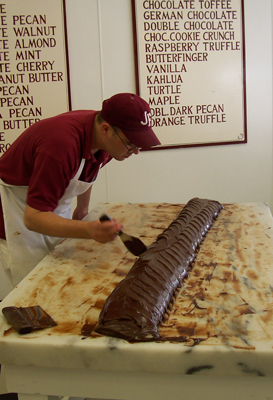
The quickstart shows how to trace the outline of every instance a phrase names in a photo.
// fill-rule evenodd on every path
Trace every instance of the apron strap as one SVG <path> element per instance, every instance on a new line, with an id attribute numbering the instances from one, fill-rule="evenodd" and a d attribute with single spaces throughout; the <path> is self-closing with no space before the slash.
<path id="1" fill-rule="evenodd" d="M 85 161 L 87 160 L 83 159 L 82 159 L 78 170 L 76 174 L 73 179 L 78 180 L 81 174 L 85 164 Z"/>

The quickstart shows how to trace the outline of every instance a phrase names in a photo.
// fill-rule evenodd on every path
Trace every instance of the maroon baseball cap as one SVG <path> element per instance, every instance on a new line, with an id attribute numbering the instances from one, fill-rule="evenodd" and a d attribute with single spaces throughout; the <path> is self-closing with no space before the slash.
<path id="1" fill-rule="evenodd" d="M 135 146 L 146 149 L 161 144 L 151 127 L 151 111 L 148 103 L 136 94 L 126 93 L 119 93 L 104 101 L 102 106 L 101 115 L 103 119 L 111 125 L 120 129 L 123 133 Z"/>

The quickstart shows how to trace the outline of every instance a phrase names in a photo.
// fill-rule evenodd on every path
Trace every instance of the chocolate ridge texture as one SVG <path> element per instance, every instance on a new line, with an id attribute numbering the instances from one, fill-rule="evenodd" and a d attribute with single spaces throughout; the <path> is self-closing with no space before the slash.
<path id="1" fill-rule="evenodd" d="M 127 275 L 108 297 L 100 314 L 98 324 L 94 330 L 101 334 L 125 339 L 133 342 L 159 340 L 158 327 L 173 304 L 177 289 L 181 286 L 191 267 L 199 248 L 207 233 L 223 207 L 218 201 L 197 198 L 193 198 L 185 206 L 174 221 L 168 226 L 136 261 Z"/>

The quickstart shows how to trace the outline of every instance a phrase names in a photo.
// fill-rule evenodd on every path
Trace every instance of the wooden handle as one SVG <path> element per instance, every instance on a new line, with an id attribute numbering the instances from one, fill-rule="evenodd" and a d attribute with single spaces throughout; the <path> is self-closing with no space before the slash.
<path id="1" fill-rule="evenodd" d="M 112 219 L 106 214 L 102 214 L 104 215 L 101 215 L 99 219 L 101 221 L 99 222 L 112 221 Z"/>
<path id="2" fill-rule="evenodd" d="M 104 214 L 100 216 L 100 219 L 99 217 L 100 222 L 111 221 L 112 221 L 111 217 L 106 214 Z M 119 231 L 115 232 L 119 235 L 123 233 L 123 231 L 121 230 Z"/>

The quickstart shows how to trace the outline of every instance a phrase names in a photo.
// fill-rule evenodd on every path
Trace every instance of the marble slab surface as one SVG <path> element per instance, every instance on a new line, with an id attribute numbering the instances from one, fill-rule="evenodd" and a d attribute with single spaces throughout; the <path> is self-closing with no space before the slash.
<path id="1" fill-rule="evenodd" d="M 227 204 L 210 230 L 198 254 L 188 279 L 179 291 L 170 315 L 160 328 L 162 334 L 173 338 L 184 336 L 187 340 L 181 344 L 174 341 L 130 344 L 124 340 L 94 334 L 90 337 L 85 337 L 81 334 L 83 325 L 94 326 L 106 298 L 131 268 L 135 259 L 126 249 L 119 238 L 105 246 L 90 240 L 66 239 L 55 248 L 1 303 L 1 308 L 14 305 L 20 307 L 39 305 L 59 324 L 55 327 L 21 336 L 11 328 L 1 313 L 0 318 L 0 363 L 4 364 L 73 369 L 86 369 L 102 371 L 117 371 L 179 373 L 184 375 L 225 376 L 273 376 L 273 220 L 268 206 L 262 202 L 241 204 Z M 167 227 L 183 208 L 183 204 L 125 204 L 100 204 L 89 214 L 88 219 L 95 219 L 104 211 L 124 224 L 124 231 L 135 236 L 139 236 L 148 247 L 162 230 Z"/>

